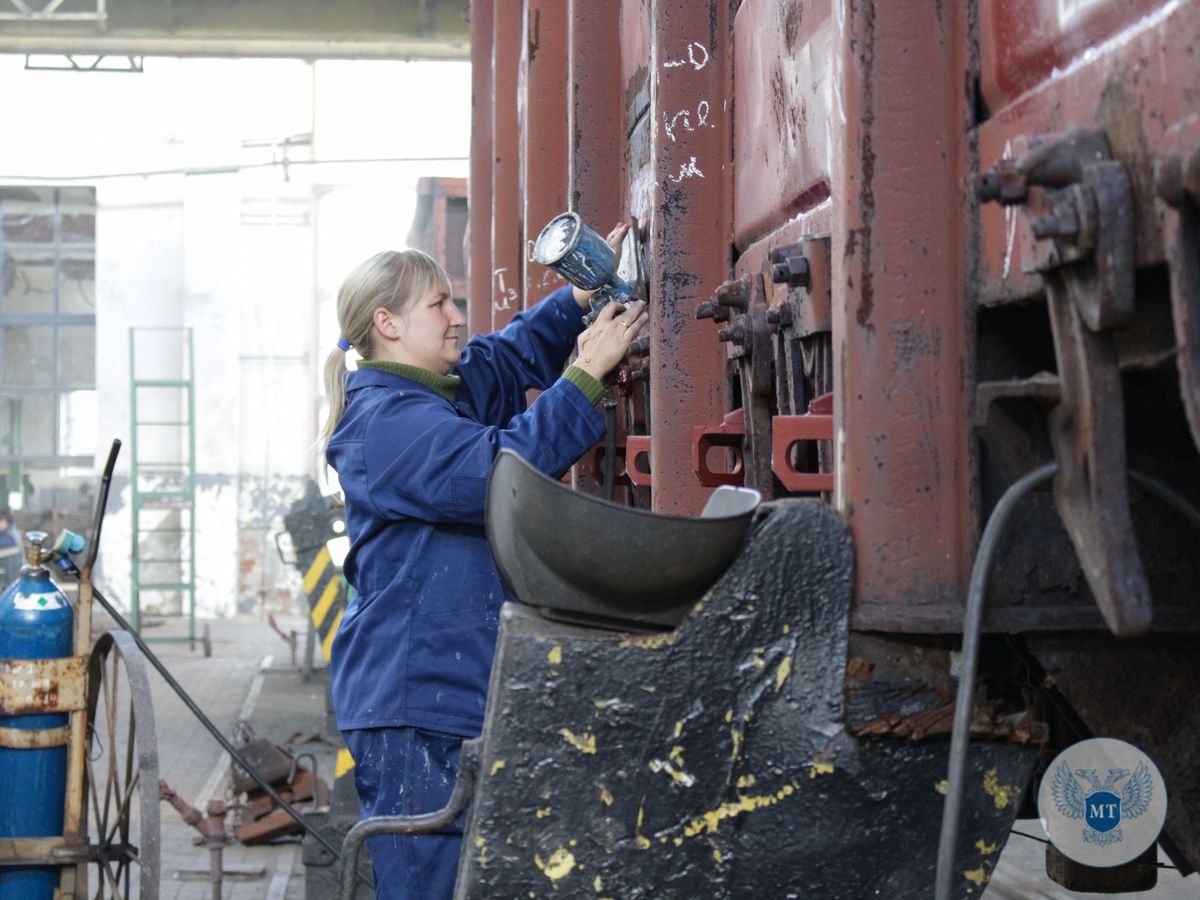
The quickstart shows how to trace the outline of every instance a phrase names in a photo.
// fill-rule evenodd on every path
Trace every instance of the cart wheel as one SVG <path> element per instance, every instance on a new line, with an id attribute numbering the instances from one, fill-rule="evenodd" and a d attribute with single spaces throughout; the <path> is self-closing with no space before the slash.
<path id="1" fill-rule="evenodd" d="M 89 665 L 86 770 L 86 799 L 89 841 L 96 854 L 96 871 L 88 876 L 88 896 L 96 900 L 107 898 L 159 900 L 159 779 L 153 711 L 143 655 L 129 634 L 114 630 L 101 636 L 93 647 Z"/>
<path id="2" fill-rule="evenodd" d="M 207 623 L 204 625 L 202 638 L 203 656 L 209 659 L 212 655 L 212 644 L 210 634 L 209 626 Z"/>

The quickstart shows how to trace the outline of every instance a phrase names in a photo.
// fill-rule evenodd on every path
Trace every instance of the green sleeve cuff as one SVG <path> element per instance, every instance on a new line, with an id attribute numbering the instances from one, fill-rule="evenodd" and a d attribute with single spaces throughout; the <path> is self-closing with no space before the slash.
<path id="1" fill-rule="evenodd" d="M 589 403 L 594 405 L 600 401 L 604 394 L 604 389 L 601 383 L 579 367 L 572 365 L 567 368 L 562 377 L 576 385 L 583 392 Z"/>

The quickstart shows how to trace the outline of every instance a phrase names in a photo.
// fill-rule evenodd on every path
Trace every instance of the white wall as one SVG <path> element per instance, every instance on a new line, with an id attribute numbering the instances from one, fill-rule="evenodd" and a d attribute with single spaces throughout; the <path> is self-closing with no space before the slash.
<path id="1" fill-rule="evenodd" d="M 82 176 L 97 187 L 97 326 L 98 466 L 115 436 L 129 441 L 129 327 L 184 326 L 193 329 L 197 471 L 197 604 L 200 617 L 281 608 L 299 591 L 299 574 L 276 557 L 273 534 L 307 479 L 320 473 L 312 447 L 323 415 L 319 370 L 338 333 L 333 306 L 337 288 L 348 269 L 381 248 L 402 246 L 414 212 L 416 178 L 433 175 L 466 177 L 469 146 L 470 76 L 465 63 L 147 59 L 144 74 L 25 72 L 22 57 L 0 56 L 0 86 L 6 105 L 5 141 L 0 142 L 0 184 L 28 175 L 50 184 Z M 127 600 L 130 575 L 129 452 L 123 455 L 103 539 L 100 578 L 112 598 Z M 312 133 L 311 144 L 288 148 L 289 167 L 255 165 L 280 159 L 281 149 L 243 144 Z M 450 161 L 396 162 L 398 157 L 459 157 Z M 183 169 L 183 173 L 92 177 Z M 173 363 L 175 350 L 164 350 L 160 363 Z"/>

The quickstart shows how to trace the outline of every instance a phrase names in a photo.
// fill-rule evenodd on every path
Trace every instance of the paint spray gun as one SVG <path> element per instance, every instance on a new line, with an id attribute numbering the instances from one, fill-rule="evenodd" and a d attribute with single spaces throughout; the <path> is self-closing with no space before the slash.
<path id="1" fill-rule="evenodd" d="M 599 234 L 583 222 L 577 213 L 565 212 L 553 218 L 542 230 L 534 244 L 533 255 L 537 262 L 554 270 L 569 282 L 582 290 L 595 291 L 590 300 L 591 310 L 583 320 L 589 326 L 602 309 L 611 302 L 627 304 L 635 300 L 645 300 L 647 295 L 638 226 L 635 219 L 622 243 L 619 256 Z"/>

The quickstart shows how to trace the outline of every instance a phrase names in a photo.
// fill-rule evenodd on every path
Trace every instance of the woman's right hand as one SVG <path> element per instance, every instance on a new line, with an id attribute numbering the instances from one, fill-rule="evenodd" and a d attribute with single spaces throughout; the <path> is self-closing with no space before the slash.
<path id="1" fill-rule="evenodd" d="M 580 335 L 577 343 L 578 353 L 574 364 L 598 381 L 619 364 L 628 352 L 630 345 L 648 321 L 645 301 L 637 301 L 624 307 L 616 303 L 610 303 L 601 310 L 593 324 Z"/>

